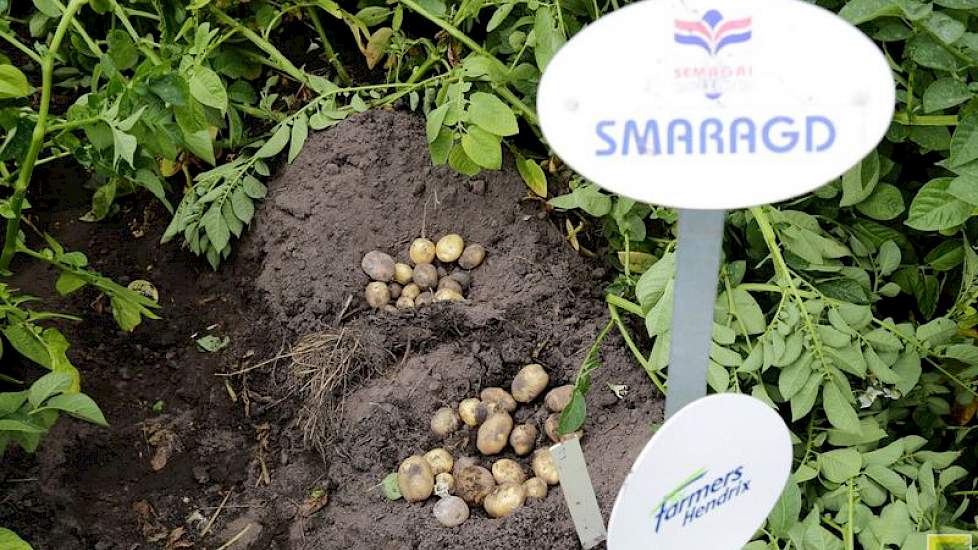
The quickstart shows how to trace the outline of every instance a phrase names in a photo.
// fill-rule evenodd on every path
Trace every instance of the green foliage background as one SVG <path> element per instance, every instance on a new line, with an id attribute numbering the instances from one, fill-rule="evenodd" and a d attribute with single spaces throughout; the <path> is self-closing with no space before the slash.
<path id="1" fill-rule="evenodd" d="M 0 65 L 0 176 L 13 193 L 0 202 L 0 215 L 18 221 L 16 180 L 37 141 L 40 164 L 71 156 L 95 176 L 90 222 L 112 215 L 116 202 L 142 196 L 159 201 L 174 214 L 163 240 L 179 242 L 217 268 L 251 221 L 278 160 L 293 161 L 311 131 L 325 129 L 353 113 L 400 102 L 424 114 L 432 160 L 466 174 L 501 168 L 504 148 L 512 154 L 529 191 L 566 213 L 568 241 L 584 254 L 600 256 L 620 273 L 608 291 L 609 323 L 598 339 L 617 329 L 652 383 L 664 387 L 672 307 L 675 212 L 610 196 L 562 168 L 542 143 L 533 105 L 540 74 L 559 47 L 583 26 L 624 3 L 616 0 L 523 0 L 205 1 L 33 0 L 31 7 L 0 0 L 0 37 L 7 45 L 8 64 Z M 926 532 L 975 532 L 978 458 L 973 412 L 978 396 L 978 252 L 978 72 L 978 0 L 853 0 L 816 2 L 856 25 L 882 46 L 897 82 L 897 114 L 883 144 L 840 179 L 790 203 L 732 212 L 728 219 L 709 375 L 712 390 L 751 393 L 781 412 L 792 429 L 796 453 L 791 483 L 750 549 L 924 549 Z M 91 283 L 112 297 L 122 327 L 132 330 L 153 303 L 136 301 L 48 238 L 46 249 L 34 252 L 8 223 L 7 241 L 18 240 L 17 253 L 53 263 L 71 274 L 58 287 L 66 293 Z M 49 369 L 66 347 L 10 294 L 6 328 L 29 321 L 38 346 L 16 350 Z M 561 421 L 570 432 L 586 420 L 584 393 L 599 362 L 596 346 L 582 366 L 576 397 Z M 31 415 L 32 401 L 5 397 L 18 406 L 3 414 Z M 46 91 L 57 99 L 45 124 L 38 124 Z M 296 34 L 309 50 L 286 48 Z M 51 79 L 38 78 L 46 60 L 52 64 Z M 65 41 L 53 55 L 50 50 L 60 29 Z M 61 14 L 74 6 L 79 14 L 68 22 Z M 550 198 L 568 180 L 571 192 Z M 338 44 L 353 54 L 337 56 Z"/>

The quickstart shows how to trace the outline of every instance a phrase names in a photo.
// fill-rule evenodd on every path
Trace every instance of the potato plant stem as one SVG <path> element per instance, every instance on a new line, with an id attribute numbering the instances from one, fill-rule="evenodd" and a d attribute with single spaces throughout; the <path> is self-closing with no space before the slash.
<path id="1" fill-rule="evenodd" d="M 294 79 L 304 84 L 308 84 L 308 75 L 297 67 L 276 48 L 266 40 L 228 15 L 212 4 L 209 8 L 211 12 L 221 22 L 229 27 L 234 29 L 239 32 L 261 50 L 266 53 L 275 64 L 284 72 Z"/>
<path id="2" fill-rule="evenodd" d="M 50 45 L 41 60 L 42 78 L 42 88 L 37 121 L 33 131 L 30 145 L 18 175 L 10 201 L 11 217 L 7 220 L 2 253 L 0 257 L 0 271 L 7 271 L 14 255 L 19 234 L 23 204 L 46 133 L 46 125 L 52 93 L 54 61 L 68 28 L 78 11 L 89 0 L 71 0 L 68 5 L 56 29 Z"/>
<path id="3" fill-rule="evenodd" d="M 327 36 L 318 14 L 318 8 L 315 6 L 310 6 L 307 11 L 314 26 L 320 38 L 324 52 L 328 61 L 333 67 L 337 74 L 338 79 L 345 85 L 349 85 L 352 81 L 351 77 L 332 46 Z"/>

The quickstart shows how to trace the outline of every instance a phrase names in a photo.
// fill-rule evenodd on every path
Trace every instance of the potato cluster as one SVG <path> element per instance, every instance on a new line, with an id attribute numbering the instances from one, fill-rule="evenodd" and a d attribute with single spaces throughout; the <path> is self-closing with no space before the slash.
<path id="1" fill-rule="evenodd" d="M 409 248 L 408 254 L 411 264 L 397 262 L 389 255 L 380 251 L 371 251 L 364 256 L 361 263 L 362 270 L 373 280 L 366 287 L 365 296 L 369 305 L 376 309 L 403 310 L 426 306 L 434 302 L 457 302 L 465 299 L 464 294 L 471 282 L 470 272 L 482 263 L 486 254 L 484 247 L 478 244 L 465 244 L 462 237 L 456 234 L 449 234 L 440 238 L 437 243 L 425 238 L 414 239 Z M 455 263 L 458 268 L 449 273 L 448 269 Z"/>
<path id="2" fill-rule="evenodd" d="M 484 466 L 477 457 L 463 456 L 456 459 L 444 448 L 437 448 L 405 459 L 398 468 L 397 483 L 402 496 L 409 502 L 422 502 L 434 495 L 440 498 L 433 510 L 434 516 L 444 527 L 457 527 L 469 517 L 470 507 L 481 506 L 490 517 L 499 518 L 508 516 L 533 499 L 541 499 L 547 496 L 548 486 L 559 484 L 559 477 L 548 446 L 536 447 L 539 431 L 534 422 L 515 424 L 512 416 L 519 406 L 531 403 L 545 391 L 549 382 L 549 376 L 541 365 L 531 364 L 523 367 L 515 377 L 508 392 L 499 386 L 482 389 L 480 396 L 463 399 L 456 408 L 442 407 L 431 418 L 430 428 L 435 436 L 444 440 L 460 429 L 476 431 L 476 448 L 483 457 L 494 457 L 510 448 L 515 458 L 499 458 Z M 573 387 L 568 385 L 553 389 L 544 396 L 544 404 L 550 415 L 544 423 L 544 433 L 554 443 L 569 437 L 581 437 L 582 431 L 561 438 L 557 430 L 560 412 L 570 403 Z M 529 470 L 518 460 L 529 456 Z"/>

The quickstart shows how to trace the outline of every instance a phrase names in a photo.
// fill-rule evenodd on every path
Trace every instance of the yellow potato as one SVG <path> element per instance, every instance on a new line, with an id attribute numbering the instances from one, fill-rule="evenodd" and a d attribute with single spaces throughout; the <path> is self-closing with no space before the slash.
<path id="1" fill-rule="evenodd" d="M 534 449 L 538 431 L 536 427 L 530 424 L 522 424 L 514 427 L 510 435 L 509 441 L 515 453 L 519 456 L 524 456 L 528 454 Z"/>
<path id="2" fill-rule="evenodd" d="M 511 459 L 501 459 L 492 464 L 491 471 L 497 484 L 510 483 L 517 483 L 522 484 L 527 478 L 522 466 L 517 462 Z"/>
<path id="3" fill-rule="evenodd" d="M 441 262 L 450 263 L 456 261 L 462 254 L 464 247 L 464 242 L 461 236 L 454 234 L 448 234 L 439 239 L 435 247 L 436 256 Z"/>
<path id="4" fill-rule="evenodd" d="M 435 483 L 434 494 L 440 497 L 445 497 L 451 495 L 454 490 L 454 476 L 446 472 L 435 475 Z"/>
<path id="5" fill-rule="evenodd" d="M 423 456 L 428 463 L 434 475 L 451 472 L 454 462 L 453 456 L 442 448 L 437 448 L 429 451 Z"/>
<path id="6" fill-rule="evenodd" d="M 464 293 L 461 285 L 454 279 L 449 276 L 443 276 L 439 281 L 437 286 L 439 290 L 444 289 L 448 289 L 452 290 L 460 295 Z"/>
<path id="7" fill-rule="evenodd" d="M 503 450 L 507 444 L 510 433 L 513 427 L 513 421 L 509 414 L 505 411 L 497 411 L 488 417 L 486 420 L 479 428 L 477 436 L 477 447 L 480 452 L 485 455 L 493 455 L 497 454 Z"/>
<path id="8" fill-rule="evenodd" d="M 439 500 L 433 507 L 433 514 L 438 522 L 445 527 L 457 527 L 467 520 L 470 512 L 467 504 L 461 498 L 454 496 L 447 496 Z"/>
<path id="9" fill-rule="evenodd" d="M 382 282 L 375 281 L 368 284 L 366 288 L 365 295 L 367 303 L 374 309 L 379 309 L 389 304 L 391 297 L 388 285 Z"/>
<path id="10" fill-rule="evenodd" d="M 549 415 L 545 422 L 545 432 L 550 440 L 555 443 L 559 443 L 568 439 L 577 437 L 578 438 L 583 437 L 583 430 L 579 430 L 563 435 L 559 433 L 559 428 L 560 412 Z"/>
<path id="11" fill-rule="evenodd" d="M 413 271 L 412 267 L 404 263 L 395 263 L 394 268 L 394 276 L 393 274 L 394 281 L 402 285 L 407 285 L 412 281 L 413 275 Z"/>
<path id="12" fill-rule="evenodd" d="M 547 393 L 544 400 L 546 407 L 553 412 L 562 412 L 570 402 L 573 394 L 574 389 L 574 385 L 565 385 L 554 389 Z"/>
<path id="13" fill-rule="evenodd" d="M 483 262 L 486 254 L 485 250 L 480 244 L 471 244 L 466 246 L 458 260 L 458 265 L 464 269 L 469 270 L 476 268 Z"/>
<path id="14" fill-rule="evenodd" d="M 522 485 L 527 498 L 544 498 L 547 496 L 548 488 L 547 483 L 542 479 L 538 477 L 533 477 L 523 482 Z"/>
<path id="15" fill-rule="evenodd" d="M 453 477 L 457 479 L 459 478 L 462 471 L 467 468 L 473 466 L 479 466 L 478 460 L 474 457 L 466 456 L 465 457 L 461 457 L 455 461 L 452 472 Z"/>
<path id="16" fill-rule="evenodd" d="M 479 397 L 485 402 L 495 403 L 498 407 L 507 412 L 512 412 L 516 410 L 517 404 L 514 398 L 504 389 L 497 387 L 490 387 L 482 390 Z"/>
<path id="17" fill-rule="evenodd" d="M 415 299 L 415 303 L 416 307 L 425 307 L 431 305 L 433 300 L 433 293 L 428 291 L 419 294 Z"/>
<path id="18" fill-rule="evenodd" d="M 459 302 L 464 300 L 464 297 L 459 293 L 449 288 L 443 288 L 438 290 L 434 295 L 433 302 Z"/>
<path id="19" fill-rule="evenodd" d="M 511 392 L 512 396 L 517 402 L 528 403 L 532 401 L 544 391 L 549 381 L 549 376 L 541 365 L 537 364 L 530 364 L 523 367 L 514 378 L 511 387 Z"/>
<path id="20" fill-rule="evenodd" d="M 413 282 L 423 289 L 430 289 L 435 287 L 438 282 L 438 278 L 437 269 L 431 263 L 424 263 L 416 265 L 413 271 Z"/>
<path id="21" fill-rule="evenodd" d="M 559 475 L 556 467 L 553 461 L 551 453 L 548 448 L 541 448 L 536 450 L 531 460 L 531 466 L 536 477 L 543 479 L 549 485 L 556 485 L 559 481 Z"/>
<path id="22" fill-rule="evenodd" d="M 500 518 L 508 516 L 524 505 L 525 499 L 525 494 L 521 484 L 513 483 L 505 483 L 496 487 L 484 500 L 483 507 L 490 516 L 494 518 Z"/>
<path id="23" fill-rule="evenodd" d="M 430 497 L 434 489 L 434 477 L 428 463 L 422 456 L 414 455 L 404 460 L 398 468 L 397 477 L 398 487 L 404 499 L 409 502 L 416 502 L 423 501 Z"/>
<path id="24" fill-rule="evenodd" d="M 463 400 L 459 403 L 458 410 L 459 416 L 464 423 L 470 427 L 475 427 L 482 423 L 485 420 L 484 407 L 481 411 L 484 415 L 480 418 L 480 409 L 481 401 L 477 398 L 468 398 Z"/>
<path id="25" fill-rule="evenodd" d="M 436 411 L 431 420 L 430 426 L 433 433 L 440 438 L 445 438 L 459 428 L 459 420 L 453 409 L 447 407 L 443 407 Z"/>
<path id="26" fill-rule="evenodd" d="M 415 307 L 415 303 L 413 299 L 409 297 L 402 294 L 402 296 L 396 300 L 396 307 L 399 309 L 412 309 Z"/>
<path id="27" fill-rule="evenodd" d="M 455 494 L 471 505 L 481 505 L 487 496 L 495 488 L 495 481 L 490 471 L 482 467 L 476 466 L 469 466 L 460 472 L 455 481 Z"/>
<path id="28" fill-rule="evenodd" d="M 362 259 L 361 266 L 364 272 L 372 279 L 376 281 L 389 282 L 393 279 L 395 270 L 395 263 L 392 257 L 385 253 L 376 250 L 367 253 Z"/>
<path id="29" fill-rule="evenodd" d="M 401 295 L 403 297 L 407 297 L 414 300 L 421 294 L 421 289 L 417 285 L 413 283 L 409 283 L 403 287 Z"/>
<path id="30" fill-rule="evenodd" d="M 429 264 L 435 259 L 435 244 L 430 240 L 423 238 L 419 238 L 414 240 L 410 246 L 409 253 L 410 260 L 416 265 L 421 264 Z"/>

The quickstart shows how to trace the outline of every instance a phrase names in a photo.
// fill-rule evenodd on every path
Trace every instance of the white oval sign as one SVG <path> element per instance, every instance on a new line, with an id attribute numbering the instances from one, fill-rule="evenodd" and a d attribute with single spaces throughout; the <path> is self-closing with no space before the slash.
<path id="1" fill-rule="evenodd" d="M 576 171 L 606 189 L 643 202 L 690 209 L 731 209 L 780 201 L 806 193 L 836 178 L 867 155 L 880 142 L 892 119 L 895 93 L 891 72 L 882 52 L 860 31 L 827 10 L 799 0 L 644 0 L 606 15 L 574 36 L 549 62 L 539 87 L 537 108 L 544 135 L 555 152 Z"/>
<path id="2" fill-rule="evenodd" d="M 740 550 L 761 526 L 782 493 L 791 470 L 792 454 L 789 431 L 777 413 L 761 401 L 741 394 L 717 394 L 702 398 L 681 409 L 660 428 L 642 451 L 618 494 L 609 522 L 608 545 L 609 550 L 684 550 L 689 549 Z"/>

